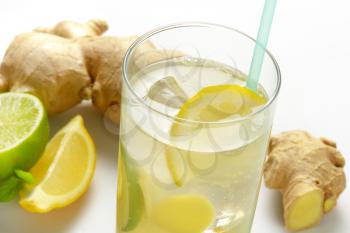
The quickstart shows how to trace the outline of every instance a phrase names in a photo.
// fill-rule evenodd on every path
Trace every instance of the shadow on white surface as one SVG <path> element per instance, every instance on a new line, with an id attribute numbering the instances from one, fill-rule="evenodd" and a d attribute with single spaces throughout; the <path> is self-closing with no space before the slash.
<path id="1" fill-rule="evenodd" d="M 342 226 L 346 225 L 346 221 L 344 214 L 346 213 L 341 213 L 341 211 L 337 208 L 330 213 L 324 216 L 321 223 L 317 227 L 309 229 L 310 230 L 300 231 L 300 233 L 322 233 L 341 232 L 345 232 L 341 230 L 344 230 Z"/>
<path id="2" fill-rule="evenodd" d="M 34 232 L 41 233 L 64 233 L 74 222 L 77 216 L 82 212 L 83 212 L 89 201 L 89 192 L 79 200 L 68 207 L 61 209 L 56 210 L 46 214 L 35 214 L 27 212 L 20 207 L 16 201 L 6 204 L 0 204 L 0 218 L 2 223 L 0 229 L 0 233 L 30 233 Z"/>
<path id="3" fill-rule="evenodd" d="M 272 193 L 267 197 L 270 199 L 268 208 L 271 210 L 271 214 L 273 218 L 274 218 L 279 222 L 282 227 L 283 223 L 283 211 L 282 198 L 281 194 L 277 191 L 272 190 L 268 190 Z M 263 183 L 262 185 L 264 185 Z"/>

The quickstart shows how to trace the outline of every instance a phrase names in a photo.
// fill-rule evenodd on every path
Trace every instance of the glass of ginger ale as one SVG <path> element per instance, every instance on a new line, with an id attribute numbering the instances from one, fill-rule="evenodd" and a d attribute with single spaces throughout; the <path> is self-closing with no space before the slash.
<path id="1" fill-rule="evenodd" d="M 281 79 L 278 64 L 267 50 L 257 90 L 250 90 L 245 86 L 255 44 L 254 39 L 234 29 L 218 25 L 202 23 L 184 23 L 160 28 L 147 33 L 136 40 L 126 53 L 123 66 L 118 172 L 117 211 L 117 233 L 250 233 L 261 182 L 263 165 L 267 151 L 276 99 L 280 88 Z"/>

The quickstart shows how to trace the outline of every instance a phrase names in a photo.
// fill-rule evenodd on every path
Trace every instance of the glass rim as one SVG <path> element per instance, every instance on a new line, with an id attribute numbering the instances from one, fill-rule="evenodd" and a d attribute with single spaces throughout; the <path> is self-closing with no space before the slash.
<path id="1" fill-rule="evenodd" d="M 145 41 L 154 35 L 158 34 L 162 32 L 178 28 L 191 27 L 202 27 L 225 30 L 239 34 L 244 37 L 256 44 L 256 40 L 252 37 L 234 28 L 233 28 L 219 24 L 202 22 L 197 22 L 186 22 L 170 24 L 163 26 L 158 27 L 152 30 L 145 33 L 137 38 L 131 45 L 127 50 L 123 60 L 122 69 L 122 77 L 127 86 L 136 99 L 140 103 L 150 110 L 165 117 L 173 120 L 191 124 L 231 124 L 237 122 L 243 121 L 253 117 L 258 114 L 263 112 L 274 103 L 279 93 L 281 86 L 281 74 L 279 66 L 276 60 L 272 54 L 268 49 L 265 49 L 265 53 L 269 56 L 275 68 L 277 76 L 277 80 L 276 87 L 271 97 L 265 105 L 261 108 L 256 111 L 244 116 L 241 116 L 233 119 L 221 121 L 208 121 L 192 120 L 169 115 L 156 109 L 145 102 L 143 98 L 138 95 L 134 90 L 128 78 L 127 69 L 129 58 L 135 49 Z"/>

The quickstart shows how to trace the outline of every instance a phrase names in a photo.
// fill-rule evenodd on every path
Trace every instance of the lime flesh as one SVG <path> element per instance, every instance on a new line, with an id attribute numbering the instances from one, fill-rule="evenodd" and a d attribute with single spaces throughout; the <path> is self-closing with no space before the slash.
<path id="1" fill-rule="evenodd" d="M 16 93 L 5 93 L 0 95 L 0 182 L 14 174 L 16 170 L 29 170 L 36 162 L 40 157 L 47 143 L 49 134 L 49 127 L 47 115 L 42 104 L 38 98 L 30 94 Z"/>

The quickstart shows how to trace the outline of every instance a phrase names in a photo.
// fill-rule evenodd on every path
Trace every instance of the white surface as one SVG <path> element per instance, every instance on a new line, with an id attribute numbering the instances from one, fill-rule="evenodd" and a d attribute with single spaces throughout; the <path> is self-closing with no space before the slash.
<path id="1" fill-rule="evenodd" d="M 349 82 L 350 48 L 349 44 L 350 38 L 350 3 L 346 0 L 325 1 L 321 0 L 301 0 L 287 1 L 279 0 L 277 8 L 269 47 L 279 63 L 284 78 L 275 120 L 274 132 L 292 129 L 306 129 L 316 135 L 329 137 L 337 141 L 339 148 L 350 162 L 350 145 L 349 141 L 350 123 Z M 41 25 L 50 25 L 62 19 L 72 19 L 82 21 L 92 18 L 102 18 L 107 20 L 111 26 L 109 34 L 120 35 L 139 34 L 158 26 L 174 22 L 195 20 L 219 23 L 234 27 L 254 36 L 258 26 L 259 19 L 264 0 L 198 1 L 183 0 L 171 1 L 157 1 L 153 0 L 139 1 L 134 0 L 118 1 L 74 1 L 70 0 L 50 1 L 27 1 L 12 0 L 0 2 L 0 20 L 1 24 L 0 41 L 0 55 L 2 56 L 7 46 L 15 35 Z M 84 197 L 70 207 L 44 215 L 29 214 L 20 209 L 15 202 L 8 204 L 0 204 L 0 233 L 114 233 L 115 217 L 116 161 L 117 136 L 104 128 L 103 117 L 92 108 L 80 107 L 52 119 L 52 131 L 56 130 L 77 112 L 82 112 L 86 119 L 88 127 L 97 145 L 99 154 L 96 173 L 91 189 Z M 252 233 L 281 233 L 286 232 L 283 227 L 279 193 L 262 188 Z M 341 195 L 337 209 L 325 217 L 319 227 L 303 232 L 306 233 L 348 233 L 350 228 L 350 188 Z M 350 180 L 350 166 L 346 166 L 347 179 Z"/>

